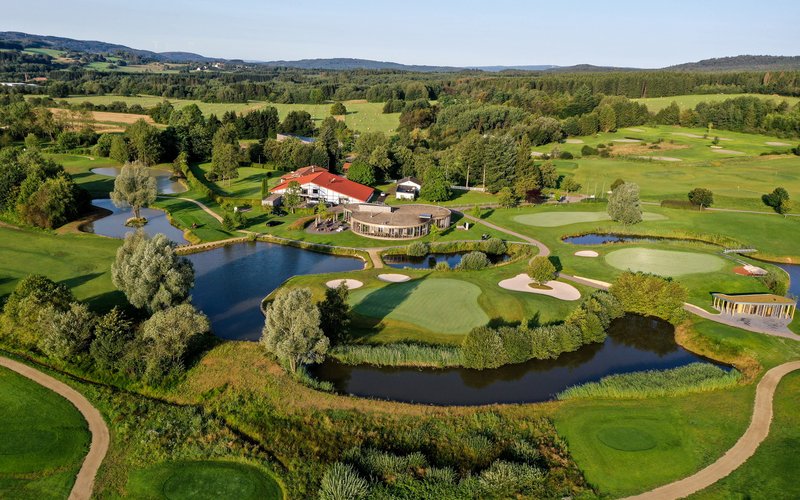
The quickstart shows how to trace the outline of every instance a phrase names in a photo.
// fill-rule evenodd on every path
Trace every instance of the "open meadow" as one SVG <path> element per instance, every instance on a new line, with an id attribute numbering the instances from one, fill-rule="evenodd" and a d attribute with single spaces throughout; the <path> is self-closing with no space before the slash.
<path id="1" fill-rule="evenodd" d="M 646 105 L 649 111 L 656 113 L 662 109 L 668 107 L 672 102 L 676 102 L 681 109 L 694 109 L 700 102 L 719 102 L 740 97 L 755 97 L 776 102 L 786 101 L 791 107 L 800 102 L 800 98 L 796 97 L 775 95 L 735 93 L 737 94 L 702 94 L 682 95 L 662 97 L 632 99 L 630 100 Z"/>

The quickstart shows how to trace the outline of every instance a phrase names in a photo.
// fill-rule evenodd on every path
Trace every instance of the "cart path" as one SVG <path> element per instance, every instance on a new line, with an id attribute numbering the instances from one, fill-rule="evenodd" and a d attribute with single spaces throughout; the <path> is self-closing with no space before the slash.
<path id="1" fill-rule="evenodd" d="M 224 218 L 212 210 L 207 206 L 200 201 L 185 197 L 163 196 L 158 196 L 158 198 L 167 199 L 177 199 L 193 203 L 203 210 L 205 212 L 222 224 Z"/>
<path id="2" fill-rule="evenodd" d="M 95 478 L 99 468 L 108 450 L 110 439 L 109 431 L 101 414 L 84 396 L 68 385 L 34 368 L 19 362 L 0 356 L 0 365 L 13 371 L 62 396 L 75 406 L 87 421 L 91 437 L 91 442 L 89 450 L 77 475 L 76 480 L 69 496 L 69 500 L 88 500 L 92 495 Z"/>
<path id="3" fill-rule="evenodd" d="M 715 462 L 693 475 L 678 481 L 657 488 L 645 493 L 628 498 L 628 500 L 663 500 L 684 498 L 705 488 L 726 477 L 750 458 L 768 435 L 773 415 L 773 399 L 775 391 L 779 383 L 784 376 L 800 368 L 800 361 L 792 361 L 775 367 L 766 372 L 757 385 L 753 412 L 750 425 L 734 446 Z"/>
<path id="4" fill-rule="evenodd" d="M 550 249 L 545 244 L 540 241 L 487 221 L 473 216 L 463 212 L 460 214 L 465 218 L 493 229 L 510 235 L 520 239 L 537 247 L 539 252 L 538 256 L 546 257 L 550 255 Z"/>

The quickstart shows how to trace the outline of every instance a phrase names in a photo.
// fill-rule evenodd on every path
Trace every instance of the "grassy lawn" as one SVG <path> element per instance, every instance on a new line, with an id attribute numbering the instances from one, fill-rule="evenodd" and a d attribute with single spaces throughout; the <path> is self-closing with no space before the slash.
<path id="1" fill-rule="evenodd" d="M 265 471 L 258 467 L 235 462 L 213 461 L 194 461 L 192 462 L 168 462 L 131 473 L 127 487 L 128 494 L 135 498 L 164 499 L 176 500 L 181 499 L 216 499 L 227 498 L 245 500 L 251 499 L 278 500 L 283 499 L 283 493 L 278 483 Z"/>
<path id="2" fill-rule="evenodd" d="M 154 206 L 165 210 L 169 213 L 172 225 L 191 232 L 189 239 L 206 242 L 222 240 L 241 235 L 240 233 L 230 232 L 224 229 L 221 223 L 194 203 L 180 198 L 188 198 L 198 200 L 220 215 L 225 212 L 215 201 L 193 189 L 179 195 L 159 197 Z"/>
<path id="3" fill-rule="evenodd" d="M 458 206 L 487 205 L 499 203 L 496 195 L 477 191 L 467 191 L 454 189 L 450 200 L 440 203 L 440 205 L 458 207 Z M 390 193 L 386 200 L 387 205 L 399 205 L 417 203 L 427 203 L 423 200 L 400 200 Z M 385 192 L 390 190 L 394 193 L 394 184 L 377 185 L 377 189 Z"/>
<path id="4" fill-rule="evenodd" d="M 191 104 L 196 104 L 205 115 L 215 114 L 219 117 L 227 111 L 234 111 L 240 113 L 269 106 L 275 107 L 281 120 L 291 111 L 308 111 L 311 115 L 317 126 L 330 114 L 331 104 L 282 104 L 259 101 L 251 101 L 247 103 L 206 103 L 198 100 L 176 99 L 168 99 L 177 110 Z M 345 105 L 348 112 L 344 119 L 349 128 L 363 132 L 372 132 L 377 131 L 389 134 L 393 133 L 399 125 L 399 113 L 382 114 L 383 103 L 372 103 L 361 101 L 345 101 Z M 122 101 L 129 105 L 138 104 L 146 109 L 154 106 L 163 101 L 164 97 L 143 95 L 131 96 L 107 95 L 100 96 L 90 95 L 88 96 L 74 96 L 57 100 L 72 103 L 90 102 L 97 105 L 107 105 L 117 101 Z M 135 71 L 134 67 L 120 67 L 117 71 Z"/>
<path id="5" fill-rule="evenodd" d="M 713 130 L 705 139 L 706 129 L 695 129 L 667 126 L 646 127 L 641 126 L 610 133 L 600 133 L 594 136 L 570 138 L 571 143 L 557 144 L 559 150 L 571 152 L 576 158 L 572 160 L 557 160 L 555 164 L 559 173 L 574 177 L 583 187 L 581 193 L 602 195 L 617 177 L 640 185 L 643 199 L 653 201 L 668 199 L 686 200 L 689 191 L 695 187 L 707 187 L 714 192 L 717 206 L 723 207 L 768 210 L 760 201 L 760 196 L 781 185 L 791 192 L 800 192 L 800 172 L 797 168 L 798 157 L 788 154 L 790 146 L 797 146 L 797 140 L 719 130 Z M 594 147 L 600 144 L 614 144 L 611 158 L 602 158 L 598 156 L 581 157 L 581 149 L 585 144 Z M 533 149 L 543 153 L 549 152 L 555 145 L 550 143 Z M 639 143 L 613 142 L 627 138 L 641 139 Z M 714 147 L 712 140 L 717 136 L 721 138 L 719 145 Z M 658 161 L 662 157 L 676 161 Z M 781 143 L 787 146 L 771 145 L 767 143 Z"/>
<path id="6" fill-rule="evenodd" d="M 0 407 L 4 408 L 0 414 L 0 498 L 67 498 L 78 470 L 88 449 L 90 436 L 86 422 L 76 408 L 60 396 L 20 375 L 0 367 Z"/>
<path id="7" fill-rule="evenodd" d="M 19 280 L 30 274 L 42 274 L 56 281 L 67 284 L 79 300 L 88 301 L 93 308 L 100 310 L 109 309 L 116 304 L 125 303 L 125 298 L 112 286 L 110 268 L 121 241 L 87 234 L 72 234 L 56 235 L 43 231 L 11 229 L 0 227 L 0 300 L 11 293 Z"/>
<path id="8" fill-rule="evenodd" d="M 649 111 L 655 113 L 669 106 L 672 102 L 676 102 L 681 109 L 693 109 L 701 102 L 719 102 L 740 97 L 754 97 L 771 100 L 776 102 L 787 101 L 791 107 L 800 101 L 800 98 L 775 95 L 755 94 L 740 93 L 738 94 L 714 94 L 692 95 L 682 95 L 667 97 L 647 98 L 633 99 L 631 100 L 646 105 Z"/>
<path id="9" fill-rule="evenodd" d="M 569 212 L 550 212 L 523 214 L 514 217 L 515 221 L 529 226 L 540 227 L 556 227 L 585 222 L 594 222 L 598 221 L 611 220 L 610 216 L 605 212 L 596 211 L 588 212 L 571 211 Z M 642 214 L 643 220 L 664 220 L 668 219 L 664 215 L 648 212 Z"/>
<path id="10" fill-rule="evenodd" d="M 261 184 L 263 179 L 268 179 L 269 187 L 275 187 L 279 182 L 280 177 L 283 173 L 256 167 L 239 167 L 238 171 L 239 177 L 228 181 L 213 182 L 205 181 L 209 184 L 214 186 L 215 191 L 226 197 L 246 199 L 261 199 Z M 211 170 L 211 162 L 201 164 L 196 167 L 204 176 Z"/>
<path id="11" fill-rule="evenodd" d="M 47 156 L 57 163 L 62 165 L 65 169 L 72 177 L 76 184 L 87 190 L 93 198 L 108 198 L 108 194 L 114 189 L 114 178 L 108 176 L 96 174 L 90 170 L 103 167 L 119 167 L 118 163 L 108 158 L 98 158 L 87 156 L 67 154 L 48 154 Z"/>

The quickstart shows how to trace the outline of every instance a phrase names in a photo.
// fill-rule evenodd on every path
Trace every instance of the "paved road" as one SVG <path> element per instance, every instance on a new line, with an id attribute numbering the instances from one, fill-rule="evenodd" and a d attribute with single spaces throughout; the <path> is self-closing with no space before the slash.
<path id="1" fill-rule="evenodd" d="M 92 438 L 89 451 L 76 477 L 75 483 L 69 496 L 69 500 L 88 500 L 92 494 L 96 474 L 107 452 L 110 440 L 109 431 L 101 414 L 84 396 L 71 387 L 56 379 L 25 364 L 0 356 L 0 365 L 12 370 L 53 391 L 66 399 L 76 407 L 87 421 Z"/>
<path id="2" fill-rule="evenodd" d="M 793 361 L 773 368 L 766 373 L 757 386 L 754 407 L 750 425 L 734 446 L 715 462 L 693 475 L 683 479 L 660 487 L 645 493 L 631 497 L 627 500 L 667 500 L 684 498 L 705 488 L 726 477 L 749 459 L 768 435 L 773 415 L 773 397 L 779 382 L 785 375 L 800 368 L 800 361 Z"/>

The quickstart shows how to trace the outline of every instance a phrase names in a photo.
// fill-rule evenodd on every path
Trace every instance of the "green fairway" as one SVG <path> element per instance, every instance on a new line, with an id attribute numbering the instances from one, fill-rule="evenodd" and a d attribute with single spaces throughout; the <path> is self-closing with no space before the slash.
<path id="1" fill-rule="evenodd" d="M 68 285 L 78 299 L 88 301 L 92 306 L 102 310 L 125 302 L 121 292 L 116 291 L 111 282 L 110 267 L 121 241 L 87 234 L 72 234 L 56 235 L 40 231 L 28 230 L 17 230 L 0 227 L 0 300 L 12 291 L 19 280 L 30 274 L 42 274 L 54 280 Z"/>
<path id="2" fill-rule="evenodd" d="M 0 498 L 66 498 L 89 445 L 90 436 L 86 422 L 76 408 L 60 396 L 24 377 L 4 368 L 0 368 L 0 456 Z"/>
<path id="3" fill-rule="evenodd" d="M 709 254 L 640 248 L 635 247 L 616 250 L 607 254 L 605 258 L 607 263 L 618 269 L 646 272 L 663 276 L 672 277 L 698 273 L 708 273 L 720 270 L 726 262 L 719 257 Z"/>
<path id="4" fill-rule="evenodd" d="M 108 176 L 96 174 L 90 170 L 103 167 L 118 167 L 119 164 L 108 158 L 98 158 L 80 155 L 62 154 L 47 154 L 56 163 L 61 164 L 79 186 L 87 190 L 93 198 L 107 198 L 109 194 L 114 188 L 114 178 Z"/>
<path id="5" fill-rule="evenodd" d="M 478 303 L 478 298 L 481 294 L 481 289 L 476 285 L 461 280 L 447 279 L 414 280 L 404 283 L 392 284 L 377 290 L 353 291 L 351 298 L 351 303 L 356 314 L 378 319 L 384 319 L 413 324 L 433 332 L 448 334 L 466 334 L 473 328 L 487 323 L 490 319 Z"/>
<path id="6" fill-rule="evenodd" d="M 642 428 L 630 425 L 620 426 L 608 425 L 599 429 L 596 434 L 597 439 L 603 444 L 613 449 L 621 451 L 631 451 L 631 452 L 648 450 L 658 446 L 658 441 L 651 434 Z M 626 423 L 631 424 L 634 422 L 627 422 Z"/>
<path id="7" fill-rule="evenodd" d="M 284 498 L 281 488 L 274 478 L 265 471 L 254 466 L 234 462 L 212 461 L 196 461 L 194 462 L 168 462 L 143 470 L 132 472 L 127 488 L 129 497 L 138 498 L 179 500 L 184 499 L 197 499 L 278 500 Z"/>
<path id="8" fill-rule="evenodd" d="M 253 166 L 255 167 L 238 167 L 238 177 L 235 179 L 215 182 L 205 181 L 212 185 L 216 191 L 223 196 L 227 197 L 253 200 L 254 198 L 260 200 L 262 196 L 261 191 L 262 183 L 263 179 L 268 179 L 269 187 L 273 187 L 278 184 L 280 176 L 284 173 Z M 211 169 L 211 162 L 201 164 L 193 168 L 196 174 L 202 173 L 204 177 Z"/>
<path id="9" fill-rule="evenodd" d="M 800 101 L 800 98 L 775 95 L 757 94 L 748 94 L 740 93 L 738 94 L 705 94 L 683 95 L 663 97 L 632 99 L 630 100 L 646 105 L 649 111 L 655 113 L 669 106 L 672 102 L 676 102 L 681 110 L 688 109 L 694 109 L 700 102 L 719 102 L 740 97 L 755 97 L 776 102 L 786 101 L 791 107 Z"/>
<path id="10" fill-rule="evenodd" d="M 611 220 L 610 216 L 605 212 L 590 212 L 570 211 L 568 212 L 552 212 L 527 214 L 515 216 L 514 220 L 522 224 L 538 227 L 558 227 L 578 223 Z M 668 218 L 661 214 L 645 212 L 641 215 L 644 221 L 656 221 L 665 220 Z"/>

